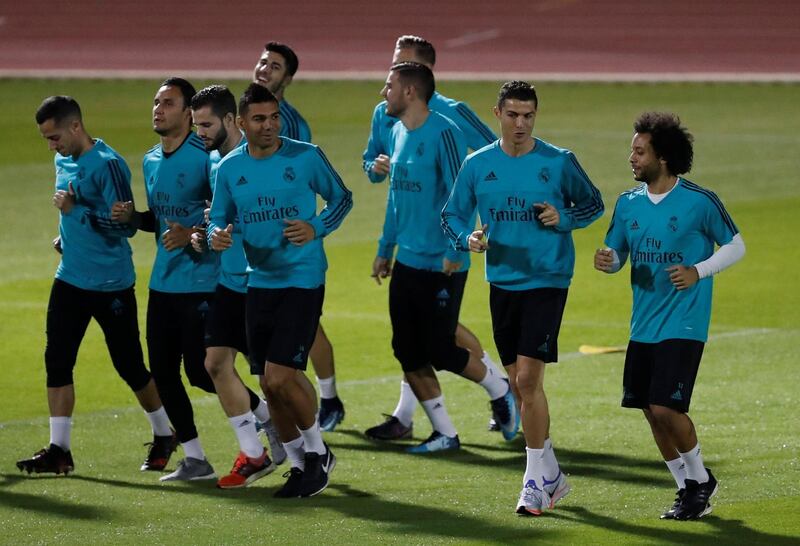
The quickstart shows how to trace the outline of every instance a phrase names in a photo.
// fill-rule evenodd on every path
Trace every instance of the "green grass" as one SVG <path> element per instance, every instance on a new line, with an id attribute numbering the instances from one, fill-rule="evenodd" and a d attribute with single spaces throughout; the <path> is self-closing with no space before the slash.
<path id="1" fill-rule="evenodd" d="M 138 473 L 149 431 L 141 411 L 110 365 L 99 329 L 93 323 L 81 348 L 76 374 L 77 403 L 73 441 L 77 472 L 69 478 L 20 476 L 13 464 L 48 441 L 43 362 L 45 305 L 58 257 L 49 247 L 58 225 L 52 205 L 52 156 L 33 123 L 33 112 L 43 96 L 69 92 L 82 103 L 89 132 L 105 139 L 130 161 L 137 200 L 142 201 L 140 155 L 156 141 L 148 120 L 154 81 L 0 80 L 6 140 L 0 152 L 0 177 L 6 226 L 0 233 L 0 338 L 4 371 L 0 378 L 0 525 L 3 543 L 198 543 L 372 543 L 423 544 L 512 542 L 670 544 L 696 543 L 799 544 L 800 454 L 796 363 L 800 338 L 800 294 L 791 277 L 800 265 L 800 252 L 790 239 L 800 228 L 799 135 L 798 87 L 789 85 L 701 84 L 658 85 L 546 83 L 539 86 L 541 105 L 536 134 L 574 151 L 612 207 L 616 194 L 632 185 L 627 160 L 633 118 L 644 109 L 669 109 L 678 112 L 696 136 L 695 166 L 691 179 L 719 193 L 749 246 L 745 260 L 715 280 L 714 317 L 691 409 L 708 462 L 722 482 L 712 515 L 697 523 L 660 522 L 656 515 L 672 501 L 673 486 L 640 414 L 619 409 L 622 356 L 577 357 L 580 343 L 621 344 L 626 341 L 630 301 L 627 273 L 607 277 L 592 270 L 592 252 L 602 241 L 609 215 L 576 234 L 577 264 L 560 340 L 562 363 L 547 368 L 547 383 L 557 455 L 574 488 L 558 509 L 539 519 L 519 519 L 512 512 L 524 468 L 523 441 L 507 443 L 485 429 L 489 411 L 482 390 L 457 378 L 442 376 L 448 407 L 466 447 L 458 453 L 426 458 L 406 456 L 397 447 L 369 444 L 360 433 L 394 407 L 398 391 L 398 367 L 391 354 L 386 290 L 368 278 L 385 200 L 386 186 L 371 186 L 360 171 L 360 159 L 380 82 L 295 82 L 288 96 L 311 123 L 314 135 L 354 193 L 355 207 L 340 230 L 326 241 L 330 264 L 323 321 L 335 347 L 340 391 L 349 411 L 342 427 L 326 437 L 340 459 L 329 490 L 315 499 L 276 502 L 270 495 L 282 481 L 277 472 L 244 490 L 221 492 L 209 484 L 159 484 L 155 475 Z M 201 439 L 218 471 L 226 471 L 236 454 L 235 439 L 215 398 L 193 391 Z M 477 259 L 462 309 L 462 319 L 494 353 L 482 264 Z M 442 93 L 467 100 L 489 124 L 497 83 L 441 83 Z M 142 327 L 153 244 L 146 234 L 133 239 Z M 430 427 L 418 409 L 416 438 L 427 436 Z"/>

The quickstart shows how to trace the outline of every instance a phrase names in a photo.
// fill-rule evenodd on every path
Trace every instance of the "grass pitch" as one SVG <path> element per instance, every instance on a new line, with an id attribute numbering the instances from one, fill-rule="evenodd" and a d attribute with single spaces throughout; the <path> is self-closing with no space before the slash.
<path id="1" fill-rule="evenodd" d="M 138 472 L 150 432 L 143 414 L 110 365 L 99 328 L 92 324 L 81 348 L 75 376 L 77 396 L 73 441 L 76 472 L 68 478 L 21 475 L 13 464 L 48 442 L 43 360 L 46 300 L 58 258 L 49 245 L 57 230 L 57 215 L 50 203 L 53 176 L 52 157 L 32 118 L 42 97 L 70 93 L 82 104 L 87 128 L 126 156 L 133 172 L 136 198 L 142 205 L 141 154 L 157 140 L 150 128 L 150 105 L 157 81 L 0 80 L 0 98 L 6 106 L 0 176 L 6 226 L 0 233 L 0 340 L 4 367 L 0 387 L 0 543 L 220 544 L 224 543 L 415 544 L 484 543 L 682 543 L 800 544 L 800 478 L 797 376 L 800 294 L 791 278 L 800 263 L 800 253 L 790 239 L 800 228 L 797 210 L 800 204 L 797 86 L 728 84 L 541 84 L 536 135 L 573 150 L 606 199 L 608 213 L 589 228 L 575 233 L 577 262 L 561 335 L 561 363 L 548 367 L 546 380 L 557 456 L 574 489 L 555 510 L 535 519 L 515 517 L 513 510 L 524 469 L 523 440 L 508 443 L 485 429 L 489 411 L 482 389 L 457 378 L 441 376 L 446 399 L 464 446 L 460 452 L 429 457 L 405 455 L 399 446 L 369 443 L 361 434 L 395 406 L 399 373 L 391 352 L 386 290 L 369 279 L 387 188 L 370 184 L 360 171 L 360 160 L 380 82 L 295 82 L 288 97 L 311 123 L 313 134 L 354 194 L 355 207 L 341 228 L 326 241 L 330 264 L 323 321 L 335 348 L 339 389 L 347 409 L 346 421 L 326 438 L 339 459 L 329 490 L 314 499 L 279 501 L 271 497 L 287 467 L 241 491 L 220 491 L 211 484 L 160 484 L 156 474 Z M 669 109 L 678 113 L 696 137 L 695 169 L 688 178 L 717 192 L 740 228 L 748 248 L 746 259 L 716 279 L 712 326 L 691 409 L 709 465 L 722 482 L 712 515 L 694 523 L 661 522 L 657 515 L 671 503 L 674 486 L 639 413 L 619 408 L 622 354 L 580 355 L 579 345 L 615 346 L 626 343 L 630 298 L 627 271 L 610 277 L 592 270 L 592 252 L 601 244 L 616 194 L 632 185 L 627 159 L 633 118 L 645 109 Z M 215 398 L 192 391 L 202 442 L 218 472 L 226 472 L 236 455 L 235 438 Z M 468 283 L 461 319 L 494 355 L 482 262 L 477 259 Z M 441 92 L 465 100 L 494 128 L 490 111 L 498 83 L 444 83 Z M 147 233 L 133 239 L 142 329 L 153 243 Z M 417 410 L 415 439 L 427 437 L 430 428 L 421 410 Z M 245 83 L 230 82 L 237 95 Z"/>

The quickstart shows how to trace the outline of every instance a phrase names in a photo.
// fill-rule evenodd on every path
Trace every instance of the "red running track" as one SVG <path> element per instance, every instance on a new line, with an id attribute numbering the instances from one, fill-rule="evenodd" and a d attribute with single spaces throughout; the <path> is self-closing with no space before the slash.
<path id="1" fill-rule="evenodd" d="M 225 72 L 246 76 L 268 38 L 283 41 L 295 48 L 301 60 L 300 76 L 347 72 L 374 76 L 387 70 L 396 36 L 407 33 L 420 34 L 433 42 L 438 51 L 437 73 L 594 75 L 611 74 L 787 74 L 800 75 L 800 3 L 796 0 L 660 0 L 540 0 L 536 1 L 408 0 L 403 2 L 299 0 L 293 2 L 182 0 L 165 1 L 39 0 L 0 0 L 0 75 L 30 75 L 77 71 L 120 73 Z"/>

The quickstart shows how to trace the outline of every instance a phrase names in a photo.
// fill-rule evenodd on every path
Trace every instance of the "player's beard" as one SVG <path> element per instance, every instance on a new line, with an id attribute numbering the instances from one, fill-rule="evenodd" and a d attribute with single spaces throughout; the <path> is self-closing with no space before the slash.
<path id="1" fill-rule="evenodd" d="M 207 148 L 210 151 L 215 150 L 219 150 L 222 145 L 228 137 L 228 133 L 224 126 L 222 126 L 215 137 Z"/>

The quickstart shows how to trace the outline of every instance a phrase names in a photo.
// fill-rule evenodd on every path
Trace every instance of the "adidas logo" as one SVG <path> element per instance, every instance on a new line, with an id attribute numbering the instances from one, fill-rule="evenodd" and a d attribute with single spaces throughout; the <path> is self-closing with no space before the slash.
<path id="1" fill-rule="evenodd" d="M 639 225 L 637 221 L 638 220 L 634 220 L 632 224 L 630 229 L 633 230 L 637 230 L 639 229 Z"/>
<path id="2" fill-rule="evenodd" d="M 304 353 L 300 352 L 293 357 L 293 361 L 297 363 L 302 363 L 303 361 L 303 354 Z"/>
<path id="3" fill-rule="evenodd" d="M 449 299 L 450 297 L 449 292 L 445 289 L 441 289 L 437 294 L 437 299 Z"/>
<path id="4" fill-rule="evenodd" d="M 443 405 L 440 403 L 436 403 L 432 409 L 434 410 L 443 408 Z"/>
<path id="5" fill-rule="evenodd" d="M 499 180 L 493 171 L 489 171 L 491 172 L 484 178 L 484 181 L 494 181 Z"/>
<path id="6" fill-rule="evenodd" d="M 244 185 L 248 183 L 247 179 L 243 176 L 241 176 L 238 180 L 236 184 L 238 186 Z"/>
<path id="7" fill-rule="evenodd" d="M 209 310 L 209 306 L 208 302 L 204 301 L 197 308 L 198 312 L 204 313 L 208 311 Z"/>
<path id="8" fill-rule="evenodd" d="M 678 401 L 682 401 L 682 395 L 680 391 L 676 391 L 671 395 L 671 399 Z"/>
<path id="9" fill-rule="evenodd" d="M 244 428 L 250 425 L 252 422 L 248 420 L 244 420 L 239 426 L 238 428 Z"/>

